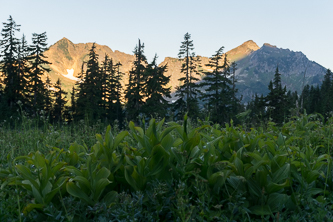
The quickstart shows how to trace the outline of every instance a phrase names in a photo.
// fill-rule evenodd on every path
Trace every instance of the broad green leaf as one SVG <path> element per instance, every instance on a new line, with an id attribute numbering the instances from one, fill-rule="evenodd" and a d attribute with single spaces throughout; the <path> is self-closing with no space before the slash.
<path id="1" fill-rule="evenodd" d="M 54 196 L 58 193 L 60 188 L 58 187 L 54 189 L 45 195 L 44 200 L 45 204 L 49 204 L 52 200 Z"/>
<path id="2" fill-rule="evenodd" d="M 288 199 L 288 196 L 286 194 L 274 193 L 272 194 L 270 194 L 268 200 L 267 199 L 267 204 L 272 212 L 276 212 L 281 210 L 284 206 L 284 205 Z"/>
<path id="3" fill-rule="evenodd" d="M 246 181 L 244 177 L 240 176 L 230 176 L 227 180 L 230 185 L 238 192 L 244 192 L 243 189 L 243 182 L 245 182 Z"/>
<path id="4" fill-rule="evenodd" d="M 242 160 L 237 157 L 236 157 L 234 161 L 234 163 L 236 167 L 237 171 L 237 175 L 243 176 L 244 174 L 243 168 L 243 164 Z"/>
<path id="5" fill-rule="evenodd" d="M 257 196 L 257 197 L 261 197 L 263 193 L 262 193 L 263 191 L 261 186 L 260 188 L 260 186 L 256 181 L 252 179 L 248 179 L 247 182 L 249 190 L 251 194 Z"/>
<path id="6" fill-rule="evenodd" d="M 128 134 L 129 134 L 128 131 L 123 131 L 119 133 L 116 137 L 114 141 L 114 148 L 118 147 L 119 145 Z"/>
<path id="7" fill-rule="evenodd" d="M 104 190 L 106 186 L 110 184 L 111 183 L 108 179 L 104 178 L 103 178 L 99 180 L 98 180 L 94 188 L 94 194 L 93 199 L 96 201 L 98 201 L 100 197 L 100 196 Z"/>
<path id="8" fill-rule="evenodd" d="M 23 214 L 26 215 L 30 212 L 35 209 L 42 209 L 46 206 L 43 204 L 28 204 L 23 210 Z"/>
<path id="9" fill-rule="evenodd" d="M 277 141 L 277 145 L 280 147 L 282 147 L 284 144 L 284 138 L 282 134 L 283 133 L 279 133 Z"/>
<path id="10" fill-rule="evenodd" d="M 104 197 L 102 201 L 105 203 L 107 204 L 105 205 L 109 205 L 113 203 L 117 200 L 118 193 L 115 191 L 111 191 L 107 193 Z"/>
<path id="11" fill-rule="evenodd" d="M 16 168 L 23 178 L 29 180 L 29 181 L 31 184 L 31 186 L 33 186 L 37 188 L 38 190 L 40 185 L 36 182 L 36 177 L 35 179 L 33 175 L 32 175 L 30 170 L 26 167 L 22 165 L 18 165 L 20 164 L 16 165 Z"/>
<path id="12" fill-rule="evenodd" d="M 96 139 L 97 139 L 99 143 L 103 145 L 103 139 L 101 134 L 96 134 Z"/>
<path id="13" fill-rule="evenodd" d="M 231 173 L 233 171 L 227 170 L 225 171 L 220 171 L 211 175 L 208 179 L 208 182 L 210 186 L 212 186 L 215 192 L 219 192 L 217 191 L 224 185 L 226 180 Z"/>
<path id="14" fill-rule="evenodd" d="M 174 147 L 178 147 L 179 145 L 183 143 L 183 140 L 180 138 L 176 138 L 176 139 L 173 144 Z"/>
<path id="15" fill-rule="evenodd" d="M 42 196 L 40 192 L 33 186 L 31 186 L 33 195 L 37 203 L 45 204 Z"/>
<path id="16" fill-rule="evenodd" d="M 46 185 L 42 191 L 42 195 L 45 196 L 49 193 L 50 193 L 53 187 L 52 186 L 51 182 L 49 180 Z"/>
<path id="17" fill-rule="evenodd" d="M 256 173 L 255 177 L 257 182 L 258 182 L 261 187 L 265 187 L 267 184 L 268 171 L 265 169 L 261 169 L 263 170 L 257 170 Z"/>
<path id="18" fill-rule="evenodd" d="M 275 183 L 271 182 L 268 184 L 267 189 L 267 193 L 269 194 L 277 192 L 282 189 L 286 187 L 289 187 L 290 185 L 289 180 L 286 180 L 284 183 L 280 184 Z"/>
<path id="19" fill-rule="evenodd" d="M 161 145 L 166 151 L 170 152 L 171 147 L 172 147 L 174 142 L 174 138 L 169 134 L 165 136 L 161 141 Z"/>
<path id="20" fill-rule="evenodd" d="M 94 180 L 98 181 L 103 178 L 108 178 L 110 174 L 110 171 L 106 168 L 104 167 L 99 170 L 94 178 Z"/>
<path id="21" fill-rule="evenodd" d="M 273 159 L 272 158 L 271 163 L 272 173 L 273 173 L 277 171 L 279 169 L 286 163 L 287 159 L 286 154 L 284 155 L 275 155 Z"/>
<path id="22" fill-rule="evenodd" d="M 36 167 L 41 168 L 45 167 L 45 159 L 39 151 L 37 151 L 34 156 L 35 160 Z"/>
<path id="23" fill-rule="evenodd" d="M 128 182 L 130 186 L 134 188 L 135 190 L 139 190 L 136 184 L 136 182 L 131 175 L 133 172 L 130 168 L 129 170 L 129 166 L 126 166 L 125 169 L 125 178 L 127 182 Z"/>
<path id="24" fill-rule="evenodd" d="M 79 183 L 80 188 L 86 192 L 89 190 L 91 190 L 91 186 L 90 183 L 87 178 L 86 178 L 82 176 L 77 176 L 73 178 L 73 181 L 75 181 Z"/>
<path id="25" fill-rule="evenodd" d="M 250 167 L 246 170 L 244 176 L 245 174 L 245 178 L 251 178 L 253 173 L 260 167 L 265 164 L 267 164 L 270 162 L 267 160 L 261 160 L 259 161 L 254 165 Z"/>
<path id="26" fill-rule="evenodd" d="M 272 214 L 272 212 L 269 206 L 268 205 L 264 205 L 260 206 L 261 205 L 255 205 L 257 206 L 250 207 L 250 209 L 248 210 L 250 210 L 252 214 L 259 215 L 259 216 L 270 215 Z"/>
<path id="27" fill-rule="evenodd" d="M 319 171 L 315 170 L 314 170 L 312 171 L 311 171 L 307 174 L 305 180 L 308 182 L 306 183 L 311 183 L 317 179 L 320 174 Z"/>
<path id="28" fill-rule="evenodd" d="M 77 176 L 83 176 L 83 174 L 80 170 L 73 166 L 67 166 L 66 165 L 65 170 Z"/>
<path id="29" fill-rule="evenodd" d="M 108 125 L 106 130 L 105 137 L 105 144 L 108 148 L 112 148 L 113 146 L 113 136 L 111 132 L 111 127 L 112 126 Z"/>
<path id="30" fill-rule="evenodd" d="M 164 150 L 162 146 L 158 145 L 153 148 L 149 163 L 149 167 L 151 171 L 150 174 L 151 175 L 156 175 L 158 174 L 167 166 L 169 158 L 169 154 Z"/>
<path id="31" fill-rule="evenodd" d="M 167 136 L 171 133 L 170 132 L 174 130 L 176 128 L 181 126 L 171 126 L 163 130 L 163 133 L 162 131 L 161 135 L 159 139 L 162 140 L 165 139 L 163 138 Z"/>
<path id="32" fill-rule="evenodd" d="M 192 159 L 196 157 L 198 153 L 199 155 L 200 153 L 199 154 L 200 150 L 199 147 L 195 146 L 197 147 L 193 148 L 190 154 L 189 158 Z"/>
<path id="33" fill-rule="evenodd" d="M 91 205 L 93 205 L 93 204 L 92 200 L 88 197 L 86 193 L 81 190 L 81 188 L 77 187 L 73 182 L 69 181 L 68 183 L 67 181 L 66 188 L 67 192 L 71 195 L 78 198 L 83 201 Z"/>
<path id="34" fill-rule="evenodd" d="M 288 178 L 290 171 L 290 165 L 289 163 L 285 163 L 282 167 L 275 172 L 274 171 L 272 181 L 275 183 L 279 183 L 279 182 Z"/>
<path id="35" fill-rule="evenodd" d="M 322 193 L 323 193 L 323 189 L 317 188 L 311 188 L 307 191 L 308 193 L 308 194 L 312 196 L 315 195 Z"/>

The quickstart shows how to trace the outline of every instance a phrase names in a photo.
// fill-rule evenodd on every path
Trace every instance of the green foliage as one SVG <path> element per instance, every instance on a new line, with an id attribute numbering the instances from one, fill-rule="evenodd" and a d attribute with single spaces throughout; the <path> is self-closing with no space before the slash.
<path id="1" fill-rule="evenodd" d="M 152 220 L 241 221 L 274 220 L 278 217 L 282 221 L 288 221 L 296 218 L 328 220 L 332 219 L 330 212 L 333 202 L 332 164 L 331 147 L 333 142 L 331 121 L 324 125 L 317 116 L 301 116 L 279 127 L 269 122 L 265 128 L 259 128 L 246 131 L 239 127 L 234 126 L 232 122 L 223 128 L 218 125 L 211 126 L 205 121 L 200 121 L 198 126 L 193 126 L 185 115 L 182 125 L 172 122 L 164 124 L 164 119 L 158 123 L 152 118 L 147 126 L 144 121 L 141 127 L 135 126 L 134 122 L 129 122 L 129 131 L 115 132 L 109 125 L 103 135 L 96 134 L 96 143 L 89 146 L 72 143 L 68 149 L 52 148 L 46 155 L 39 151 L 34 151 L 27 155 L 14 158 L 9 154 L 0 172 L 1 188 L 0 195 L 4 196 L 8 193 L 17 193 L 11 201 L 18 204 L 24 218 L 44 218 L 44 220 L 66 219 L 72 221 L 88 218 L 93 220 L 103 219 L 108 220 Z M 10 210 L 10 206 L 0 205 L 5 208 Z M 302 214 L 303 210 L 313 214 Z"/>

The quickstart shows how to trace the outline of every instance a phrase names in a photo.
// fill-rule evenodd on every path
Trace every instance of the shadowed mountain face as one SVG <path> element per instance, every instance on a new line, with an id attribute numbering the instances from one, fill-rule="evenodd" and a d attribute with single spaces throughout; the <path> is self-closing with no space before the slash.
<path id="1" fill-rule="evenodd" d="M 294 52 L 287 49 L 278 48 L 269 44 L 265 43 L 262 47 L 237 62 L 239 68 L 236 73 L 238 81 L 237 87 L 239 88 L 239 94 L 243 95 L 245 101 L 248 101 L 254 93 L 267 95 L 269 81 L 273 79 L 276 68 L 278 66 L 281 77 L 282 84 L 287 86 L 287 90 L 295 91 L 296 90 L 300 93 L 304 85 L 309 84 L 319 84 L 321 81 L 326 71 L 325 68 L 315 62 L 308 60 L 306 56 L 301 52 Z"/>
<path id="2" fill-rule="evenodd" d="M 319 84 L 325 73 L 325 68 L 314 62 L 308 60 L 306 56 L 300 52 L 294 52 L 287 49 L 282 49 L 265 43 L 261 48 L 254 41 L 250 40 L 231 50 L 226 53 L 230 61 L 236 61 L 238 69 L 236 75 L 238 81 L 237 86 L 239 90 L 239 95 L 243 95 L 244 101 L 248 101 L 254 93 L 265 94 L 268 92 L 268 83 L 273 78 L 276 67 L 278 64 L 281 75 L 283 84 L 287 85 L 287 89 L 300 91 L 305 84 Z M 50 68 L 52 70 L 49 75 L 53 83 L 60 77 L 63 86 L 66 91 L 70 91 L 71 87 L 76 83 L 75 79 L 81 71 L 82 63 L 88 60 L 88 55 L 93 43 L 85 43 L 73 44 L 70 40 L 63 38 L 50 47 L 45 53 L 51 63 Z M 127 84 L 128 78 L 128 73 L 132 66 L 135 56 L 118 51 L 113 51 L 107 46 L 95 44 L 100 63 L 104 60 L 105 53 L 116 62 L 120 61 L 123 65 L 121 71 L 125 73 L 123 85 Z M 169 86 L 172 86 L 172 91 L 181 83 L 177 80 L 183 75 L 180 72 L 182 61 L 176 58 L 166 57 L 160 65 L 168 64 L 168 69 L 166 75 L 171 76 Z M 203 71 L 211 71 L 206 65 L 210 59 L 206 57 L 201 57 L 201 63 Z M 305 78 L 303 76 L 306 69 Z"/>

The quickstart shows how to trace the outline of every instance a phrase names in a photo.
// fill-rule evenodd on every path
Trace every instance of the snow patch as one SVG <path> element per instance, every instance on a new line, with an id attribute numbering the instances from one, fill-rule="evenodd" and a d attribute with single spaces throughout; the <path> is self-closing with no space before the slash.
<path id="1" fill-rule="evenodd" d="M 62 74 L 63 76 L 67 78 L 75 81 L 79 81 L 80 79 L 73 76 L 74 72 L 74 71 L 73 67 L 72 69 L 67 69 L 67 74 L 66 75 Z"/>

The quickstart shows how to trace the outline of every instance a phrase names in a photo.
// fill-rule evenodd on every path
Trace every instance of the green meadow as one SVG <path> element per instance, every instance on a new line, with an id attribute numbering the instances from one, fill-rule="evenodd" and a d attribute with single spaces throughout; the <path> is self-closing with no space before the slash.
<path id="1" fill-rule="evenodd" d="M 90 125 L 82 121 L 72 125 L 52 125 L 45 122 L 43 124 L 28 120 L 17 126 L 7 126 L 3 123 L 0 129 L 0 185 L 0 221 L 332 221 L 333 191 L 332 149 L 333 139 L 332 118 L 324 124 L 319 115 L 304 115 L 294 118 L 280 127 L 271 122 L 255 128 L 230 124 L 223 126 L 200 120 L 193 125 L 186 115 L 182 122 L 168 122 L 152 120 L 148 123 L 142 122 L 137 126 L 131 121 L 126 130 L 121 131 L 116 127 L 105 126 L 101 124 Z"/>

